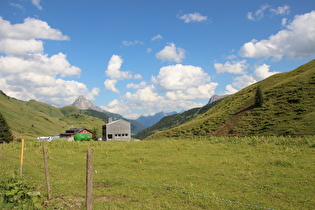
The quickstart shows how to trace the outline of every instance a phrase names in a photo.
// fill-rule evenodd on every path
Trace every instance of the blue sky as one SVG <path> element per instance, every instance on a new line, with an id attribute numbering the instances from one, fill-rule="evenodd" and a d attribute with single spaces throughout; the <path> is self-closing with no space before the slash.
<path id="1" fill-rule="evenodd" d="M 70 105 L 80 94 L 84 96 L 95 104 L 108 111 L 120 114 L 130 119 L 163 111 L 180 111 L 204 105 L 213 94 L 232 94 L 247 86 L 277 73 L 291 70 L 315 58 L 315 2 L 311 0 L 266 1 L 238 0 L 221 1 L 207 0 L 94 0 L 88 1 L 66 0 L 0 0 L 0 89 L 10 96 L 23 100 L 35 99 L 56 106 Z"/>

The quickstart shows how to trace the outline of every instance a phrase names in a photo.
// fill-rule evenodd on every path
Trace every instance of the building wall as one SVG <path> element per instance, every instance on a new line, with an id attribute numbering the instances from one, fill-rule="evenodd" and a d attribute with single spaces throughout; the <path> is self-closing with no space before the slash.
<path id="1" fill-rule="evenodd" d="M 130 123 L 126 121 L 122 120 L 116 120 L 118 121 L 114 121 L 107 124 L 102 127 L 103 133 L 103 140 L 107 141 L 108 140 L 131 141 L 130 140 L 131 138 Z"/>

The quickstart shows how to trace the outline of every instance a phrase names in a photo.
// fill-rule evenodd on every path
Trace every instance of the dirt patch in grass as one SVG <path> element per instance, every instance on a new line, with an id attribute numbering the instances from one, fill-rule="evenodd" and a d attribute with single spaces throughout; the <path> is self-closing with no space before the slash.
<path id="1" fill-rule="evenodd" d="M 52 207 L 55 209 L 64 209 L 62 208 L 71 209 L 83 209 L 85 204 L 85 198 L 81 197 L 77 197 L 73 198 L 60 196 L 58 197 L 57 197 L 48 201 L 46 201 L 44 202 L 44 206 L 47 207 L 49 206 L 49 208 Z"/>
<path id="2" fill-rule="evenodd" d="M 253 108 L 255 108 L 254 104 L 253 106 L 253 101 L 249 100 L 243 108 L 239 110 L 233 115 L 223 124 L 210 135 L 219 136 L 232 136 L 239 135 L 239 133 L 234 128 L 237 122 L 245 116 L 247 116 Z"/>

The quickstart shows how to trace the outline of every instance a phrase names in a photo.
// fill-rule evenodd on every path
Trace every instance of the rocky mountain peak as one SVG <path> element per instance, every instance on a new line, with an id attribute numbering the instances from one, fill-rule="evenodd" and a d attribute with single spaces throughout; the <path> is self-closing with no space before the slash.
<path id="1" fill-rule="evenodd" d="M 216 95 L 216 94 L 212 96 L 209 100 L 208 104 L 210 104 L 216 101 L 226 97 L 230 95 L 229 94 L 221 95 Z"/>
<path id="2" fill-rule="evenodd" d="M 94 104 L 90 101 L 85 98 L 85 97 L 81 95 L 70 105 L 72 105 L 78 108 L 79 109 L 85 110 L 86 109 L 90 109 L 102 112 L 104 111 L 99 107 Z"/>

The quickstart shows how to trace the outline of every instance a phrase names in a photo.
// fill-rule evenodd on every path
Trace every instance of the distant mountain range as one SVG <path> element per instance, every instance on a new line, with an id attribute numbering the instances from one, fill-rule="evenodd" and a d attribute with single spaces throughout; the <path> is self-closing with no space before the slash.
<path id="1" fill-rule="evenodd" d="M 146 126 L 147 127 L 149 127 L 155 124 L 163 118 L 163 117 L 175 114 L 178 112 L 174 112 L 166 113 L 162 111 L 162 112 L 157 113 L 153 115 L 147 116 L 142 116 L 135 120 L 138 122 Z"/>

